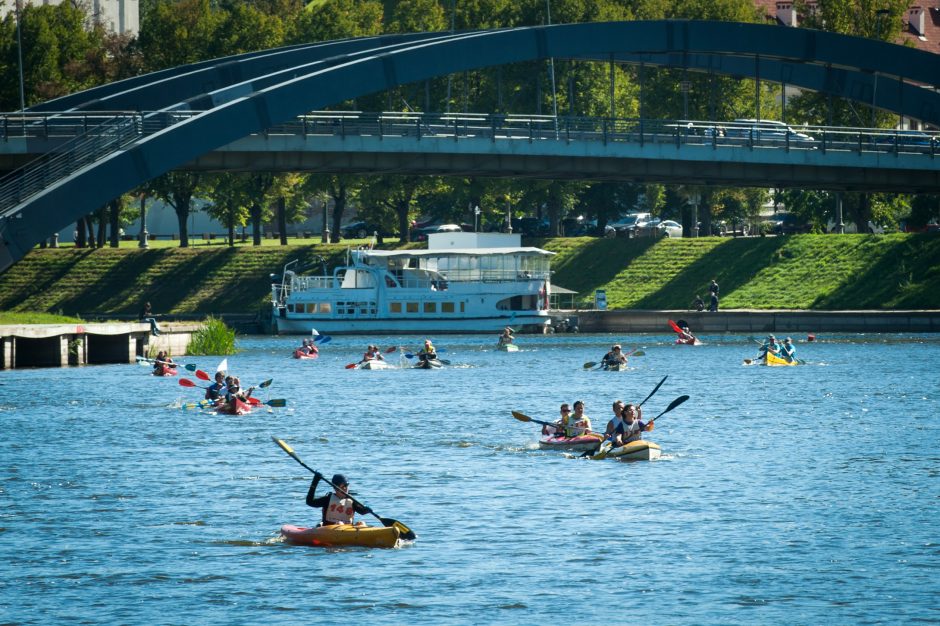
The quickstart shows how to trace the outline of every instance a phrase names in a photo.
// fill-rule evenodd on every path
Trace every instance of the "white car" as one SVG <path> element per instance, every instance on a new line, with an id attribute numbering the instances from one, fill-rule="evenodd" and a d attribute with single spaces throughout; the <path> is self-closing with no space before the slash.
<path id="1" fill-rule="evenodd" d="M 683 234 L 683 229 L 680 223 L 670 220 L 665 220 L 660 222 L 657 226 L 663 233 L 663 237 L 677 237 L 681 238 Z"/>

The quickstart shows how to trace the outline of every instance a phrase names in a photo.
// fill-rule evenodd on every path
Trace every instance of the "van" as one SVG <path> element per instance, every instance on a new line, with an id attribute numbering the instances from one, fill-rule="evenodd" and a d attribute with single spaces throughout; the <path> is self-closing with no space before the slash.
<path id="1" fill-rule="evenodd" d="M 795 130 L 786 124 L 780 121 L 739 118 L 724 128 L 725 136 L 741 138 L 759 144 L 769 144 L 778 145 L 787 143 L 799 147 L 814 147 L 815 139 L 811 136 Z"/>

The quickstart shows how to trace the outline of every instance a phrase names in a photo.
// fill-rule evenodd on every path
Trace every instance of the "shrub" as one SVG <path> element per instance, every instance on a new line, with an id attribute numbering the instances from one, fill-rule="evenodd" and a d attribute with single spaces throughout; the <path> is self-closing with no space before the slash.
<path id="1" fill-rule="evenodd" d="M 227 326 L 221 319 L 210 316 L 205 320 L 203 328 L 193 333 L 191 340 L 187 348 L 187 355 L 229 355 L 235 353 L 235 331 Z"/>

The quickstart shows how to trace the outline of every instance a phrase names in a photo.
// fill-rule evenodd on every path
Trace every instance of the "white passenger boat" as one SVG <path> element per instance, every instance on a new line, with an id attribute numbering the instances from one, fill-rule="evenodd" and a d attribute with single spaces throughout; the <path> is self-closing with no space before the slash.
<path id="1" fill-rule="evenodd" d="M 278 333 L 309 334 L 314 327 L 321 333 L 339 334 L 370 333 L 437 333 L 496 332 L 511 324 L 541 331 L 549 322 L 550 258 L 554 253 L 534 247 L 522 247 L 520 235 L 470 232 L 430 234 L 427 250 L 386 250 L 362 249 L 349 251 L 346 265 L 335 268 L 331 275 L 314 276 L 300 273 L 295 260 L 287 264 L 279 281 L 272 285 L 273 318 Z"/>

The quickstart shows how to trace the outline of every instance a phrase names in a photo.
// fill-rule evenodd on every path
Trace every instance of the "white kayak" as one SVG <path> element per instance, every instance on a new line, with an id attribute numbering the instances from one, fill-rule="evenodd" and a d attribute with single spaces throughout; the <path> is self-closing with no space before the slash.
<path id="1" fill-rule="evenodd" d="M 519 351 L 519 347 L 515 344 L 508 343 L 510 344 L 501 344 L 497 346 L 497 351 L 511 352 L 515 352 Z"/>
<path id="2" fill-rule="evenodd" d="M 377 360 L 373 359 L 368 361 L 363 362 L 357 365 L 357 369 L 372 370 L 380 370 L 389 369 L 393 367 L 387 362 L 383 360 Z"/>
<path id="3" fill-rule="evenodd" d="M 597 460 L 607 458 L 614 458 L 624 461 L 649 461 L 658 459 L 661 455 L 661 449 L 659 445 L 651 441 L 641 440 L 637 440 L 615 448 L 606 448 L 611 444 L 608 442 L 602 446 L 595 455 L 591 456 L 592 459 Z"/>

